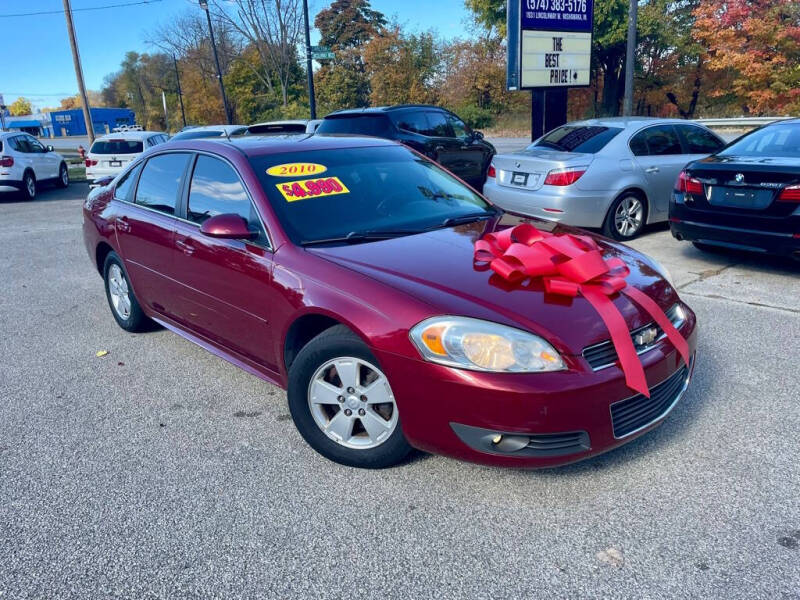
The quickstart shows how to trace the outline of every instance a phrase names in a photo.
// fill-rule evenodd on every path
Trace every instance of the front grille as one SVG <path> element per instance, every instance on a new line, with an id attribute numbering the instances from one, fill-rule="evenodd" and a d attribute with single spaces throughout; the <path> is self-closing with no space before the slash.
<path id="1" fill-rule="evenodd" d="M 685 366 L 664 381 L 650 389 L 650 399 L 640 394 L 612 404 L 610 408 L 614 437 L 621 438 L 631 434 L 643 428 L 664 417 L 670 411 L 685 389 L 688 382 L 689 367 Z"/>
<path id="2" fill-rule="evenodd" d="M 587 432 L 583 431 L 554 434 L 531 434 L 526 448 L 533 454 L 540 456 L 558 456 L 581 452 L 590 449 L 590 440 Z"/>
<path id="3" fill-rule="evenodd" d="M 587 347 L 583 350 L 583 355 L 594 371 L 612 366 L 617 363 L 618 357 L 612 341 L 610 340 Z M 656 324 L 652 322 L 644 326 L 631 331 L 631 337 L 634 342 L 634 347 L 639 355 L 653 348 L 658 342 L 666 337 L 662 329 Z M 678 303 L 677 303 L 664 313 L 677 329 L 683 324 L 683 313 Z M 651 327 L 655 327 L 657 331 L 655 340 L 648 344 L 636 344 L 636 335 Z"/>

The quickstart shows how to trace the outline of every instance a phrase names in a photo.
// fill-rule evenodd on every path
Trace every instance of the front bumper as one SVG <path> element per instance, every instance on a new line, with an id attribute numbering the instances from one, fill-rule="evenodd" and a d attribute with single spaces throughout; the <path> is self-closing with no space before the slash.
<path id="1" fill-rule="evenodd" d="M 574 368 L 563 372 L 539 374 L 496 374 L 453 369 L 398 355 L 376 351 L 377 357 L 390 379 L 399 410 L 404 434 L 412 445 L 422 450 L 482 464 L 532 468 L 564 465 L 602 453 L 629 442 L 660 424 L 681 398 L 691 377 L 694 361 L 687 367 L 668 340 L 664 340 L 651 350 L 640 356 L 651 391 L 652 402 L 661 405 L 635 406 L 636 397 L 626 385 L 622 371 L 616 365 L 594 372 L 582 357 L 569 357 Z M 691 357 L 696 353 L 695 316 L 688 310 L 689 315 L 680 332 L 689 340 Z M 649 410 L 652 418 L 643 423 L 612 418 L 612 410 L 626 412 Z M 659 395 L 657 387 L 671 381 L 674 387 Z M 624 430 L 626 422 L 634 429 Z"/>
<path id="2" fill-rule="evenodd" d="M 536 190 L 527 190 L 498 184 L 496 179 L 489 178 L 484 185 L 484 195 L 496 205 L 507 211 L 558 222 L 573 226 L 598 228 L 602 226 L 609 207 L 615 196 L 612 192 L 589 192 L 578 189 L 575 184 L 568 186 L 543 186 Z"/>

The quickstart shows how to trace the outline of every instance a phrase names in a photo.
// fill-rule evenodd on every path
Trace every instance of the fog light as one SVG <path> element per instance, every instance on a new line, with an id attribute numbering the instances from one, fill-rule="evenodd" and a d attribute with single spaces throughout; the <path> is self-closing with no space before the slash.
<path id="1" fill-rule="evenodd" d="M 498 444 L 502 441 L 502 437 L 504 437 L 500 434 L 496 434 L 492 439 L 492 443 L 494 444 Z"/>

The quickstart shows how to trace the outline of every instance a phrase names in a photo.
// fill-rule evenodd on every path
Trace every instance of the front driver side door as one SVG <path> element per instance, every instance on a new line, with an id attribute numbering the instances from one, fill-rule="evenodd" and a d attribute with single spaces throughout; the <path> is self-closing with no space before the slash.
<path id="1" fill-rule="evenodd" d="M 460 145 L 459 168 L 464 174 L 460 176 L 474 186 L 479 186 L 483 184 L 484 168 L 487 162 L 486 148 L 478 142 L 464 122 L 452 114 L 447 113 L 446 116 L 454 136 Z"/>
<path id="2" fill-rule="evenodd" d="M 58 169 L 60 165 L 60 160 L 54 153 L 50 153 L 45 146 L 32 136 L 26 135 L 26 141 L 32 152 L 31 157 L 35 164 L 34 169 L 38 180 L 51 179 L 58 176 Z"/>

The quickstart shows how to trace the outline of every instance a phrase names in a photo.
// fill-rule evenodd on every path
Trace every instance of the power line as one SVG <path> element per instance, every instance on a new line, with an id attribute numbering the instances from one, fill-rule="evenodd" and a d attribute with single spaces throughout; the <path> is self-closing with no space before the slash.
<path id="1" fill-rule="evenodd" d="M 99 10 L 132 6 L 158 3 L 164 0 L 140 0 L 138 1 L 93 7 L 73 8 L 72 13 L 77 12 Z M 59 10 L 43 11 L 26 13 L 6 14 L 0 14 L 0 18 L 8 18 L 34 16 L 57 14 L 64 14 L 64 10 Z"/>

